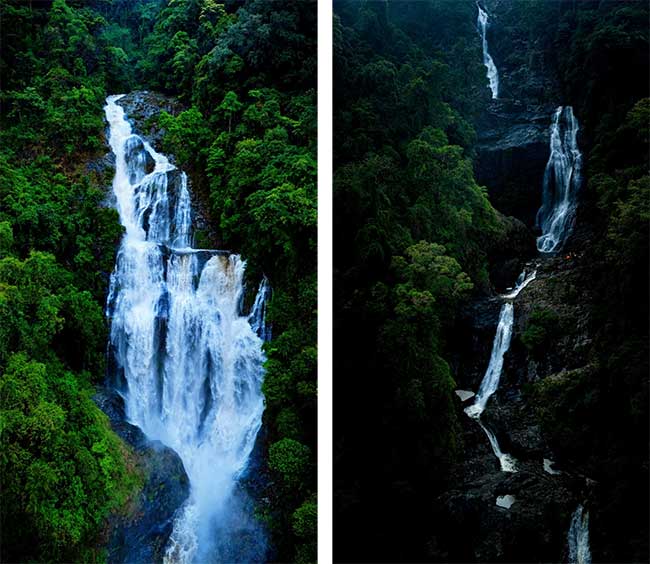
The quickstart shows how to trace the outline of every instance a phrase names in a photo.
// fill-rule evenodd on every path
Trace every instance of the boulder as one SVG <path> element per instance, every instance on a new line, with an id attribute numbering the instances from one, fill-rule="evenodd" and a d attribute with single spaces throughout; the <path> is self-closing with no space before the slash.
<path id="1" fill-rule="evenodd" d="M 139 428 L 127 422 L 125 418 L 123 398 L 115 391 L 105 388 L 99 388 L 94 398 L 99 407 L 108 415 L 113 430 L 133 449 L 139 469 L 143 472 L 144 484 L 142 491 L 126 514 L 114 514 L 109 517 L 107 536 L 108 561 L 114 563 L 149 562 L 161 562 L 173 525 L 174 517 L 189 495 L 189 481 L 180 458 L 175 452 L 158 441 L 150 441 Z"/>

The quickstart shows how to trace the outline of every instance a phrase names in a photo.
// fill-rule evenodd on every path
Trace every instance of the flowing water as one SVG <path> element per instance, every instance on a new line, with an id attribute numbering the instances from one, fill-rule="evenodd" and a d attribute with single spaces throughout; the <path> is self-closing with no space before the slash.
<path id="1" fill-rule="evenodd" d="M 507 472 L 516 472 L 516 461 L 510 455 L 503 453 L 494 434 L 479 418 L 485 409 L 487 402 L 491 396 L 498 388 L 503 366 L 504 355 L 510 347 L 514 317 L 513 303 L 507 302 L 502 305 L 489 364 L 473 404 L 464 409 L 467 415 L 476 420 L 487 436 L 495 456 L 499 459 L 501 470 Z"/>
<path id="2" fill-rule="evenodd" d="M 516 298 L 523 289 L 531 282 L 536 279 L 537 269 L 530 272 L 524 270 L 520 275 L 517 280 L 514 288 L 512 288 L 510 292 L 501 296 L 504 299 L 512 299 Z"/>
<path id="3" fill-rule="evenodd" d="M 190 482 L 190 497 L 176 517 L 165 557 L 166 562 L 212 562 L 263 559 L 264 536 L 237 484 L 246 471 L 262 420 L 264 398 L 261 389 L 264 372 L 263 340 L 268 337 L 264 316 L 269 287 L 263 280 L 249 316 L 242 313 L 245 263 L 237 254 L 192 248 L 192 214 L 186 176 L 138 135 L 134 135 L 116 96 L 108 97 L 105 112 L 110 128 L 110 145 L 115 157 L 115 175 L 113 184 L 116 206 L 125 229 L 111 281 L 106 313 L 111 321 L 110 344 L 118 369 L 127 418 L 148 436 L 174 449 L 182 460 Z M 237 544 L 242 537 L 247 538 L 245 557 Z"/>
<path id="4" fill-rule="evenodd" d="M 507 302 L 502 305 L 492 350 L 489 364 L 473 404 L 464 410 L 469 416 L 477 419 L 482 414 L 491 395 L 497 390 L 502 371 L 504 356 L 509 348 L 511 340 L 514 317 L 514 309 L 512 303 Z"/>
<path id="5" fill-rule="evenodd" d="M 498 460 L 499 460 L 501 471 L 506 472 L 517 472 L 517 462 L 512 456 L 502 451 L 494 434 L 478 417 L 477 421 L 487 436 L 493 451 Z"/>
<path id="6" fill-rule="evenodd" d="M 578 148 L 577 137 L 579 126 L 571 106 L 560 106 L 555 111 L 552 119 L 550 141 L 550 156 L 545 170 L 543 182 L 543 201 L 537 215 L 537 223 L 542 233 L 537 240 L 537 248 L 540 252 L 548 253 L 560 250 L 571 230 L 575 219 L 577 194 L 581 183 L 582 156 Z"/>
<path id="7" fill-rule="evenodd" d="M 591 555 L 589 543 L 589 513 L 579 504 L 572 517 L 568 537 L 569 559 L 569 564 L 591 564 Z"/>
<path id="8" fill-rule="evenodd" d="M 495 393 L 498 388 L 503 369 L 504 355 L 509 349 L 512 336 L 514 320 L 514 306 L 511 300 L 517 297 L 522 290 L 536 278 L 537 270 L 523 270 L 510 292 L 500 297 L 505 300 L 501 308 L 490 359 L 489 364 L 473 404 L 465 408 L 466 415 L 476 420 L 487 436 L 493 451 L 500 463 L 501 470 L 507 472 L 517 472 L 516 460 L 512 456 L 502 451 L 495 435 L 480 419 L 490 397 Z"/>
<path id="9" fill-rule="evenodd" d="M 489 82 L 489 86 L 492 93 L 492 98 L 494 99 L 498 98 L 499 82 L 498 72 L 495 64 L 488 50 L 487 33 L 488 22 L 489 18 L 487 12 L 483 10 L 477 2 L 478 13 L 477 24 L 482 41 L 483 62 L 487 70 L 487 75 Z"/>

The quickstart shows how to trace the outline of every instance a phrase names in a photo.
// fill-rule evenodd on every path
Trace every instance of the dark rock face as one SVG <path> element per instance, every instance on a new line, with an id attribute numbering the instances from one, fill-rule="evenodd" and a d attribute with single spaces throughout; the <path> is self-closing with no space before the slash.
<path id="1" fill-rule="evenodd" d="M 499 214 L 499 219 L 503 227 L 503 234 L 489 253 L 489 268 L 490 280 L 494 288 L 501 293 L 511 287 L 522 271 L 526 262 L 537 255 L 534 232 L 522 222 L 514 217 L 507 217 Z"/>
<path id="2" fill-rule="evenodd" d="M 560 97 L 560 86 L 557 77 L 557 57 L 552 45 L 542 43 L 545 39 L 543 34 L 530 33 L 521 20 L 527 3 L 519 0 L 482 0 L 490 16 L 490 23 L 487 34 L 491 54 L 499 71 L 500 88 L 499 97 L 505 99 L 525 100 L 533 104 L 543 104 Z M 554 3 L 548 6 L 549 15 L 558 6 Z"/>
<path id="3" fill-rule="evenodd" d="M 532 106 L 510 100 L 494 100 L 489 105 L 478 124 L 477 158 L 475 162 L 475 171 L 478 183 L 487 187 L 493 206 L 504 214 L 518 218 L 529 228 L 534 228 L 537 211 L 541 205 L 543 175 L 549 156 L 549 128 L 553 110 L 553 106 Z"/>
<path id="4" fill-rule="evenodd" d="M 117 392 L 101 387 L 94 398 L 99 407 L 108 415 L 113 429 L 123 440 L 133 448 L 145 479 L 143 490 L 127 516 L 114 515 L 109 519 L 108 544 L 108 562 L 117 563 L 148 562 L 161 562 L 164 554 L 164 550 L 172 530 L 173 520 L 177 512 L 189 495 L 189 482 L 182 463 L 177 454 L 157 441 L 149 441 L 139 428 L 125 421 L 124 402 Z"/>
<path id="5" fill-rule="evenodd" d="M 536 383 L 570 377 L 579 370 L 589 370 L 590 324 L 588 298 L 581 282 L 588 274 L 588 266 L 582 264 L 580 253 L 561 256 L 537 258 L 526 268 L 537 267 L 537 277 L 514 299 L 514 322 L 511 346 L 504 358 L 504 365 L 498 390 L 489 400 L 481 419 L 496 436 L 502 451 L 514 457 L 517 462 L 518 473 L 503 473 L 485 434 L 462 410 L 474 400 L 463 402 L 454 395 L 463 432 L 464 453 L 454 472 L 454 487 L 434 501 L 438 517 L 431 547 L 433 559 L 454 562 L 515 562 L 538 561 L 558 562 L 566 560 L 566 537 L 572 513 L 577 505 L 590 496 L 592 482 L 561 453 L 553 451 L 544 436 L 536 396 L 530 392 Z M 502 299 L 488 296 L 477 299 L 462 312 L 455 335 L 449 341 L 461 343 L 452 363 L 458 388 L 477 391 L 488 365 Z M 540 308 L 554 312 L 558 318 L 547 353 L 535 354 L 526 348 L 521 339 L 533 311 Z M 496 497 L 511 494 L 517 501 L 508 509 L 496 506 Z M 555 461 L 553 468 L 562 472 L 555 476 L 544 471 L 544 458 Z"/>
<path id="6" fill-rule="evenodd" d="M 572 512 L 577 502 L 571 491 L 569 480 L 560 476 L 553 476 L 543 472 L 541 461 L 537 464 L 529 463 L 520 466 L 520 471 L 514 474 L 501 472 L 497 469 L 482 472 L 482 476 L 461 483 L 458 488 L 444 494 L 434 502 L 442 515 L 435 521 L 442 525 L 436 536 L 437 553 L 446 555 L 445 562 L 561 562 L 565 550 L 564 546 Z M 509 508 L 496 506 L 498 496 L 514 496 L 516 502 Z"/>

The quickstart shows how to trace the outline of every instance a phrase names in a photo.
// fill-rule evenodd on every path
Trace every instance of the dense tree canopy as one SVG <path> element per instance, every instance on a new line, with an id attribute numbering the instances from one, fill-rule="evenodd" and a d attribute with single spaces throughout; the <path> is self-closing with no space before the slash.
<path id="1" fill-rule="evenodd" d="M 129 88 L 128 67 L 132 46 L 131 31 L 110 17 L 111 2 L 26 2 L 3 0 L 0 4 L 2 31 L 0 143 L 0 328 L 0 417 L 3 449 L 0 459 L 2 482 L 2 559 L 8 561 L 73 561 L 98 559 L 102 553 L 98 538 L 109 512 L 120 511 L 142 481 L 125 446 L 111 430 L 107 418 L 92 401 L 93 383 L 103 379 L 107 331 L 102 309 L 116 246 L 122 233 L 115 211 L 104 206 L 103 178 L 93 178 L 84 170 L 86 160 L 103 149 L 101 110 L 107 89 Z M 139 2 L 136 11 L 153 3 Z"/>
<path id="2" fill-rule="evenodd" d="M 315 512 L 316 396 L 316 75 L 316 7 L 314 3 L 253 0 L 218 3 L 213 0 L 173 0 L 160 12 L 151 34 L 145 40 L 146 55 L 137 68 L 143 79 L 153 88 L 178 96 L 189 108 L 175 116 L 163 113 L 157 122 L 166 132 L 162 147 L 191 171 L 197 189 L 205 195 L 222 246 L 240 251 L 247 258 L 250 281 L 264 272 L 274 289 L 269 311 L 274 338 L 267 346 L 268 357 L 264 386 L 269 444 L 269 468 L 275 481 L 282 485 L 267 492 L 272 501 L 267 516 L 278 561 L 315 561 L 316 539 Z"/>
<path id="3" fill-rule="evenodd" d="M 2 42 L 0 69 L 2 120 L 0 163 L 0 311 L 3 340 L 0 349 L 3 389 L 32 373 L 36 388 L 23 394 L 2 394 L 4 441 L 23 450 L 2 458 L 3 475 L 13 474 L 16 481 L 3 483 L 3 555 L 50 560 L 86 558 L 107 512 L 121 505 L 135 478 L 125 477 L 125 451 L 90 400 L 90 382 L 103 376 L 106 329 L 102 309 L 120 230 L 115 212 L 102 205 L 107 178 L 87 175 L 83 164 L 104 148 L 102 108 L 106 94 L 150 87 L 176 96 L 187 105 L 179 115 L 161 114 L 158 125 L 166 131 L 163 148 L 192 173 L 197 190 L 205 196 L 219 240 L 210 242 L 240 251 L 248 259 L 250 281 L 265 273 L 274 288 L 270 311 L 274 340 L 269 344 L 266 382 L 269 467 L 276 481 L 283 482 L 291 469 L 291 483 L 268 492 L 273 501 L 267 509 L 278 560 L 315 560 L 316 275 L 315 48 L 316 5 L 307 2 L 276 4 L 258 0 L 112 0 L 28 2 L 1 0 Z M 25 420 L 56 428 L 51 450 L 43 451 L 35 434 L 24 434 Z M 63 465 L 68 452 L 56 446 L 61 439 L 78 451 Z M 43 489 L 29 493 L 37 475 Z M 80 416 L 68 411 L 77 397 Z M 39 539 L 38 547 L 25 545 L 28 538 Z M 102 469 L 101 480 L 93 474 L 98 463 Z M 70 489 L 69 501 L 57 498 Z M 49 478 L 44 465 L 59 476 Z"/>
<path id="4" fill-rule="evenodd" d="M 476 288 L 487 287 L 486 253 L 502 229 L 485 193 L 474 181 L 471 158 L 475 133 L 470 122 L 488 93 L 473 25 L 474 7 L 468 2 L 427 2 L 411 3 L 339 2 L 335 4 L 334 38 L 335 112 L 334 232 L 335 242 L 335 373 L 338 385 L 335 406 L 335 436 L 338 460 L 335 469 L 335 532 L 340 559 L 382 560 L 423 559 L 422 533 L 431 497 L 447 481 L 450 467 L 461 448 L 452 396 L 454 382 L 445 357 L 445 329 L 453 322 L 459 304 Z M 364 415 L 360 422 L 357 412 L 362 406 Z M 339 391 L 345 379 L 345 393 Z"/>
<path id="5" fill-rule="evenodd" d="M 449 467 L 463 451 L 451 395 L 454 386 L 447 347 L 458 309 L 490 289 L 487 265 L 499 255 L 506 223 L 491 207 L 485 190 L 474 181 L 475 125 L 484 122 L 481 112 L 502 108 L 491 103 L 476 25 L 475 1 L 357 2 L 340 0 L 334 4 L 334 64 L 335 412 L 335 552 L 341 560 L 369 561 L 446 560 L 436 545 L 432 511 L 438 493 L 454 486 Z M 567 391 L 540 383 L 535 395 L 545 438 L 574 463 L 602 480 L 601 501 L 608 531 L 605 550 L 634 560 L 646 521 L 639 502 L 625 524 L 615 525 L 614 510 L 620 507 L 621 491 L 647 490 L 647 433 L 636 428 L 640 417 L 647 417 L 648 95 L 648 6 L 643 1 L 527 2 L 486 2 L 493 28 L 489 33 L 490 48 L 500 73 L 504 107 L 516 100 L 531 104 L 572 104 L 581 124 L 579 144 L 585 155 L 585 178 L 579 204 L 577 234 L 572 246 L 587 253 L 597 302 L 584 304 L 594 317 L 593 369 L 576 373 Z M 551 310 L 537 309 L 531 315 L 520 342 L 532 359 L 544 357 L 576 322 L 560 318 Z M 637 531 L 631 548 L 624 547 L 624 529 Z M 605 411 L 617 423 L 600 425 Z M 624 357 L 634 366 L 624 371 Z M 454 343 L 456 351 L 470 345 Z"/>

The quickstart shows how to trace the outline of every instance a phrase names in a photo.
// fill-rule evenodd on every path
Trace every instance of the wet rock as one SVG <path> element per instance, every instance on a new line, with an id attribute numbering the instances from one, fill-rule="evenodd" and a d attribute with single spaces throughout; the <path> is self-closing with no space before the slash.
<path id="1" fill-rule="evenodd" d="M 476 146 L 477 156 L 475 163 L 475 171 L 478 183 L 487 187 L 492 204 L 501 212 L 508 216 L 515 216 L 531 229 L 535 226 L 536 215 L 542 200 L 542 183 L 544 171 L 549 157 L 549 134 L 553 106 L 532 106 L 508 100 L 495 100 L 490 103 L 477 125 L 478 141 Z"/>
<path id="2" fill-rule="evenodd" d="M 109 519 L 107 549 L 109 562 L 116 563 L 147 562 L 161 562 L 172 528 L 175 515 L 189 495 L 189 482 L 182 463 L 177 454 L 157 441 L 150 441 L 139 428 L 125 421 L 124 402 L 117 392 L 101 387 L 94 398 L 99 406 L 108 416 L 114 431 L 128 444 L 133 448 L 138 465 L 144 476 L 144 486 L 140 494 L 126 515 L 113 514 Z"/>
<path id="3" fill-rule="evenodd" d="M 517 218 L 498 214 L 498 219 L 502 226 L 502 234 L 489 253 L 490 260 L 489 265 L 489 271 L 490 279 L 494 288 L 498 293 L 502 293 L 513 286 L 517 278 L 524 268 L 526 262 L 537 255 L 536 244 L 536 237 L 532 230 Z"/>
<path id="4" fill-rule="evenodd" d="M 531 34 L 524 31 L 525 27 L 521 25 L 521 2 L 506 0 L 483 0 L 490 15 L 490 27 L 488 31 L 488 39 L 491 53 L 499 70 L 500 86 L 500 97 L 527 101 L 537 104 L 560 98 L 560 89 L 557 71 L 557 62 L 554 56 L 554 49 L 543 43 L 544 39 L 543 34 Z"/>
<path id="5" fill-rule="evenodd" d="M 561 561 L 565 543 L 565 537 L 576 500 L 565 482 L 558 477 L 545 474 L 540 466 L 524 463 L 515 474 L 486 469 L 480 478 L 460 483 L 457 488 L 442 495 L 434 502 L 441 519 L 435 519 L 437 531 L 432 531 L 438 551 L 447 554 L 446 561 L 475 562 L 488 562 L 507 561 L 511 562 L 540 561 L 557 562 Z M 496 504 L 498 498 L 509 500 L 508 495 L 517 500 L 506 509 Z"/>

